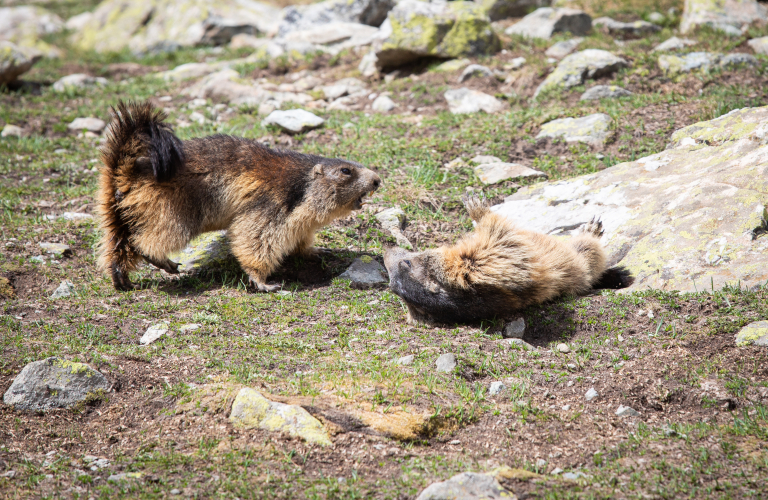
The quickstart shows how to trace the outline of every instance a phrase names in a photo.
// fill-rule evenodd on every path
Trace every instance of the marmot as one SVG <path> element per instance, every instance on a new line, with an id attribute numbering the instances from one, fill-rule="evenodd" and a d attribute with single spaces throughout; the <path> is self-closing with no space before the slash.
<path id="1" fill-rule="evenodd" d="M 578 235 L 566 241 L 547 235 L 517 228 L 511 220 L 490 211 L 485 201 L 474 196 L 463 200 L 470 217 L 476 222 L 475 232 L 467 235 L 454 246 L 416 252 L 408 252 L 399 248 L 389 249 L 383 258 L 390 277 L 390 289 L 406 302 L 408 310 L 408 321 L 412 323 L 457 323 L 504 316 L 511 312 L 567 294 L 581 295 L 595 288 L 625 288 L 635 281 L 627 270 L 621 267 L 606 268 L 606 255 L 599 239 L 603 232 L 601 222 L 595 220 L 582 226 Z"/>
<path id="2" fill-rule="evenodd" d="M 168 259 L 168 255 L 185 247 L 192 238 L 204 232 L 227 229 L 232 251 L 249 278 L 249 283 L 260 291 L 275 291 L 280 285 L 267 285 L 267 279 L 286 255 L 297 252 L 311 253 L 315 232 L 332 221 L 362 207 L 364 197 L 373 192 L 382 184 L 376 173 L 355 162 L 267 148 L 257 141 L 224 135 L 216 135 L 181 141 L 164 121 L 167 117 L 149 103 L 120 103 L 112 111 L 113 117 L 101 155 L 102 161 L 99 194 L 101 238 L 99 267 L 110 273 L 115 287 L 121 291 L 133 288 L 128 275 L 142 259 L 170 273 L 178 273 L 177 264 Z"/>

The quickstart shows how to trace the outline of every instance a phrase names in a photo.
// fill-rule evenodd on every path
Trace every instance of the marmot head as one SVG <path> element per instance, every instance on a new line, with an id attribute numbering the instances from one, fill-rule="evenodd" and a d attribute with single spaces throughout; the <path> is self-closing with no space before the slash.
<path id="1" fill-rule="evenodd" d="M 381 178 L 374 172 L 358 163 L 346 160 L 321 158 L 317 157 L 319 161 L 313 166 L 312 175 L 319 189 L 325 197 L 330 196 L 334 201 L 336 210 L 350 211 L 362 208 L 365 197 L 379 188 L 381 184 Z"/>

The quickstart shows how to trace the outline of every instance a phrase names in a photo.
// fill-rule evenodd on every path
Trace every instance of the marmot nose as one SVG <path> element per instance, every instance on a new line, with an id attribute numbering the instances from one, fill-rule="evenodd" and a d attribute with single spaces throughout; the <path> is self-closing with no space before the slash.
<path id="1" fill-rule="evenodd" d="M 373 185 L 374 189 L 378 189 L 381 183 L 380 178 L 379 180 L 378 178 L 373 181 Z"/>

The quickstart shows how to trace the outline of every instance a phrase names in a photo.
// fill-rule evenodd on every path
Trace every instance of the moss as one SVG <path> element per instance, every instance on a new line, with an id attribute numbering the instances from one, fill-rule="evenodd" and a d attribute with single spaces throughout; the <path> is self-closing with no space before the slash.
<path id="1" fill-rule="evenodd" d="M 75 362 L 59 359 L 54 360 L 54 365 L 60 368 L 68 370 L 72 374 L 85 373 L 87 377 L 93 376 L 93 371 L 87 364 Z"/>

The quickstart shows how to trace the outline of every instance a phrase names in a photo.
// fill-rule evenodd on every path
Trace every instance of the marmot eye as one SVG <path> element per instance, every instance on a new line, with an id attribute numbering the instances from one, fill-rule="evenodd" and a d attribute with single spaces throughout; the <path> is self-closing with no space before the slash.
<path id="1" fill-rule="evenodd" d="M 412 265 L 411 261 L 406 259 L 406 260 L 402 261 L 410 268 L 412 267 Z"/>
<path id="2" fill-rule="evenodd" d="M 342 167 L 341 172 L 346 175 L 351 175 L 351 170 L 348 168 L 343 168 Z"/>

